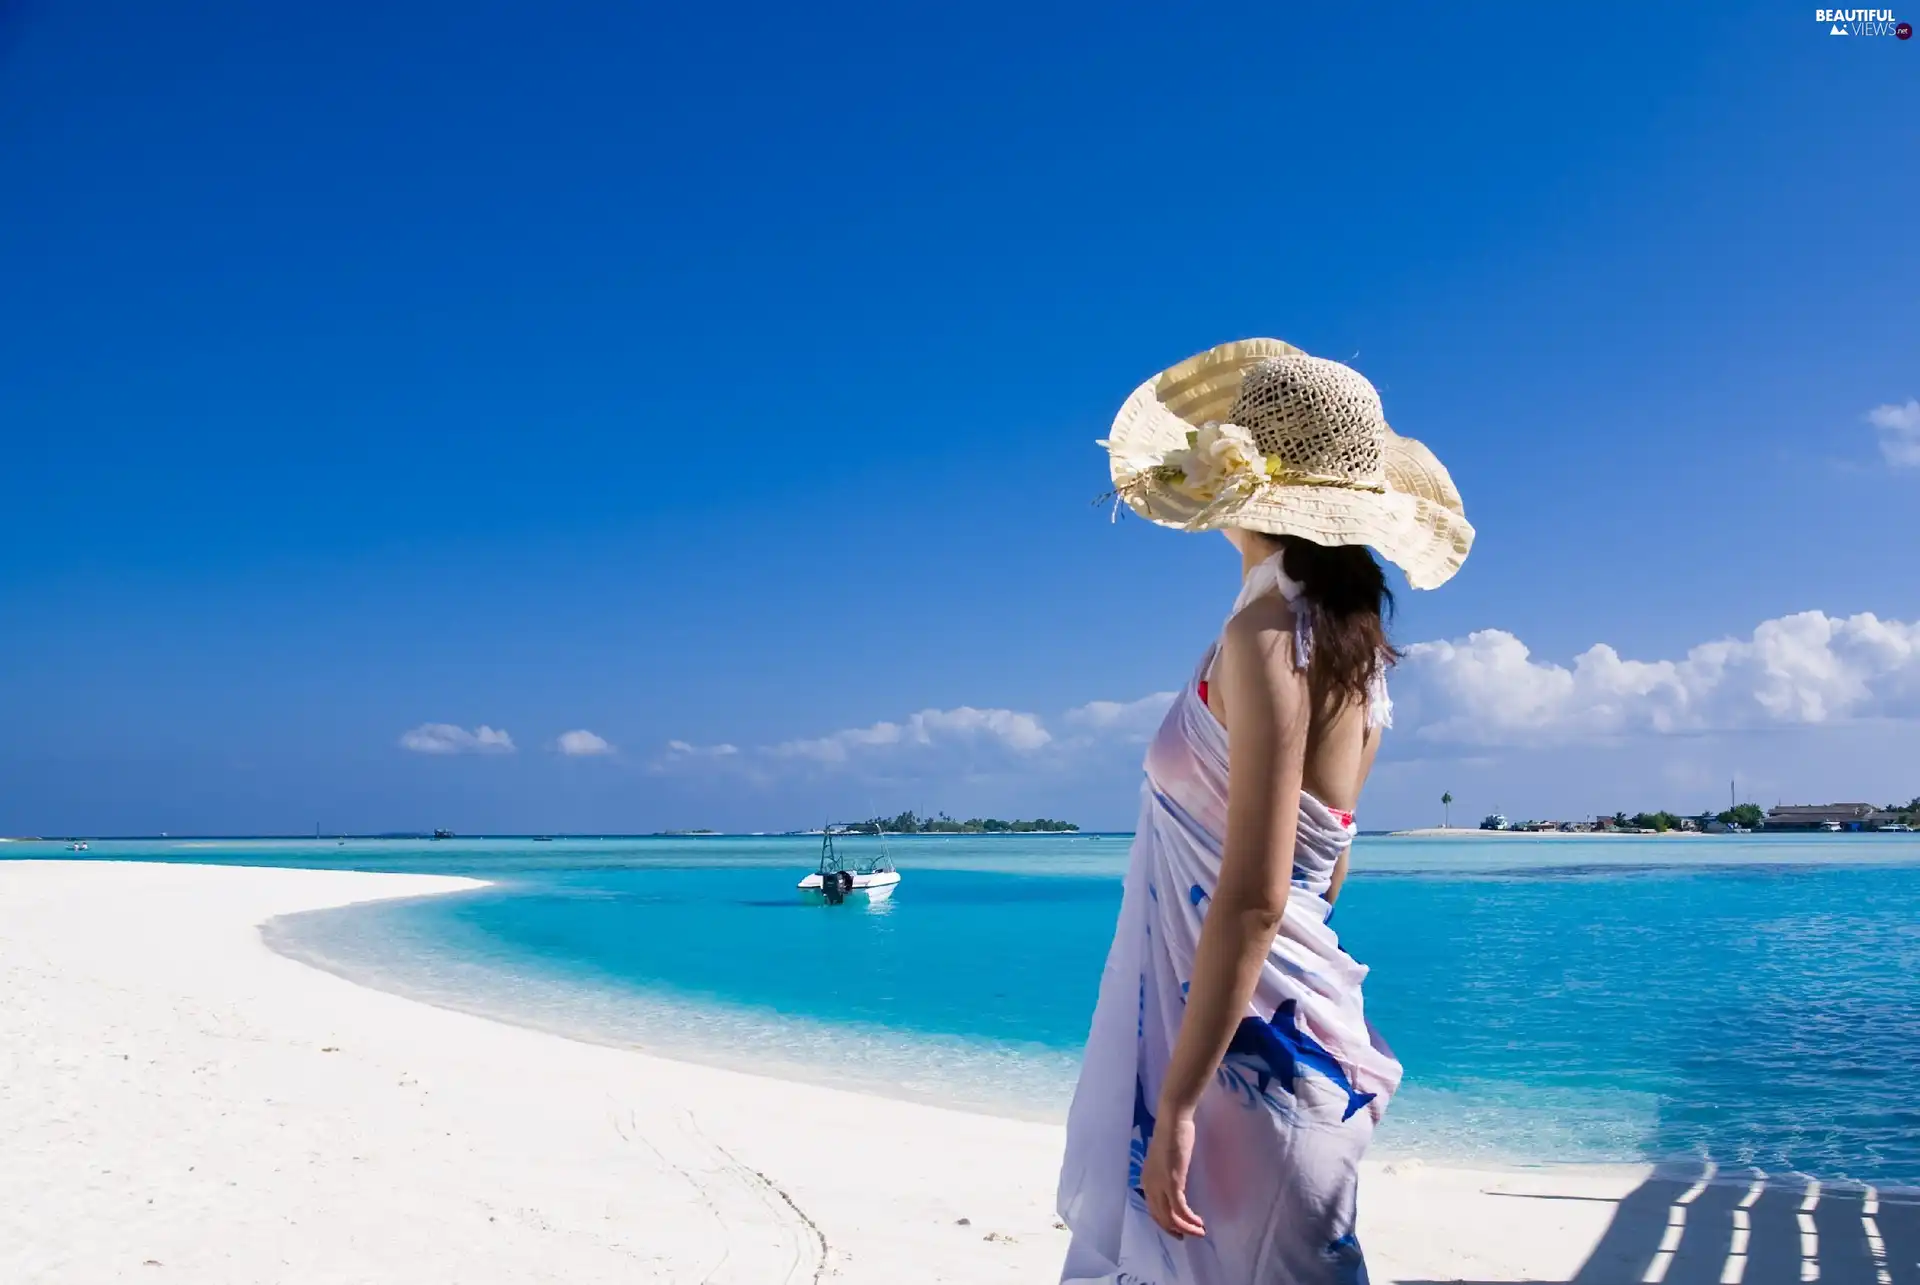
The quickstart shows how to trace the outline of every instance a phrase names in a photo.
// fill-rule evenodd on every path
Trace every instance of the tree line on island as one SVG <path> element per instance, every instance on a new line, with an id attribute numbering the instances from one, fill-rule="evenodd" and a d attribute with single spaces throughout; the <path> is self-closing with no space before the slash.
<path id="1" fill-rule="evenodd" d="M 1655 812 L 1642 812 L 1629 817 L 1622 813 L 1615 813 L 1616 824 L 1663 832 L 1683 828 L 1682 821 L 1698 822 L 1707 818 L 1704 813 L 1700 818 L 1685 817 L 1663 810 Z M 1768 815 L 1755 803 L 1743 803 L 1713 815 L 1710 819 L 1752 830 L 1761 828 Z M 1920 821 L 1920 795 L 1906 803 L 1889 803 L 1882 810 L 1909 825 Z"/>
<path id="2" fill-rule="evenodd" d="M 1661 833 L 1684 828 L 1682 816 L 1664 810 L 1653 812 L 1643 812 L 1628 816 L 1622 812 L 1615 813 L 1613 819 L 1618 827 L 1651 830 Z M 1751 830 L 1760 828 L 1765 818 L 1764 812 L 1757 804 L 1745 803 L 1719 813 L 1712 818 L 1724 824 L 1735 825 Z M 1697 822 L 1697 818 L 1683 819 Z"/>
<path id="3" fill-rule="evenodd" d="M 859 834 L 980 833 L 1054 833 L 1077 832 L 1080 827 L 1074 823 L 1044 818 L 1029 820 L 1004 820 L 996 818 L 971 818 L 963 821 L 955 819 L 942 812 L 930 817 L 922 817 L 910 810 L 891 817 L 879 817 L 838 827 L 848 832 Z"/>
<path id="4" fill-rule="evenodd" d="M 1762 829 L 1768 818 L 1768 813 L 1755 803 L 1739 804 L 1717 813 L 1705 811 L 1696 816 L 1676 814 L 1666 810 L 1628 814 L 1621 811 L 1608 816 L 1596 816 L 1592 822 L 1555 823 L 1551 822 L 1523 822 L 1516 825 L 1507 824 L 1504 817 L 1494 815 L 1482 823 L 1482 828 L 1504 828 L 1528 830 L 1545 828 L 1610 829 L 1662 833 L 1681 830 L 1702 830 L 1710 828 L 1710 822 L 1751 831 Z M 1907 825 L 1920 826 L 1920 795 L 1907 803 L 1890 803 L 1880 810 L 1883 816 Z M 1444 824 L 1450 825 L 1450 806 L 1454 799 L 1450 791 L 1441 796 Z"/>

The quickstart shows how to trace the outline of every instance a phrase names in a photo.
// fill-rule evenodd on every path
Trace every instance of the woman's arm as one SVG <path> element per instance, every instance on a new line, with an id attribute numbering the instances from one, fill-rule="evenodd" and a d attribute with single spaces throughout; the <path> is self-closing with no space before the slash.
<path id="1" fill-rule="evenodd" d="M 1228 625 L 1216 671 L 1226 715 L 1230 761 L 1227 828 L 1220 880 L 1212 895 L 1195 955 L 1184 1014 L 1159 1097 L 1159 1111 L 1141 1186 L 1157 1223 L 1174 1235 L 1204 1235 L 1204 1223 L 1185 1205 L 1184 1190 L 1194 1111 L 1242 1018 L 1285 911 L 1289 891 L 1308 722 L 1308 693 L 1305 676 L 1294 669 L 1292 619 L 1284 602 L 1251 606 Z"/>

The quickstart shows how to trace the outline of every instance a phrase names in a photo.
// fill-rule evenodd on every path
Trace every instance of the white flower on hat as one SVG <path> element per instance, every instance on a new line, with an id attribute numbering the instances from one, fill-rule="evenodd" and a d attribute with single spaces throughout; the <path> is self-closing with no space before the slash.
<path id="1" fill-rule="evenodd" d="M 1235 424 L 1209 421 L 1187 434 L 1187 449 L 1167 452 L 1163 462 L 1167 469 L 1179 471 L 1180 478 L 1170 484 L 1178 491 L 1200 502 L 1212 502 L 1231 485 L 1244 483 L 1248 478 L 1264 478 L 1267 473 L 1267 463 L 1247 429 Z"/>

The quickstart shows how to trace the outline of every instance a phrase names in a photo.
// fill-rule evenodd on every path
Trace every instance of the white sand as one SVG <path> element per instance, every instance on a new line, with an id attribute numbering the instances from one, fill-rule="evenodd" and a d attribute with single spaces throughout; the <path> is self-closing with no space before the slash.
<path id="1" fill-rule="evenodd" d="M 395 1282 L 706 1282 L 712 1285 L 1054 1281 L 1065 1238 L 1050 1209 L 1061 1130 L 711 1069 L 563 1039 L 374 992 L 276 955 L 262 944 L 257 925 L 280 913 L 469 886 L 443 877 L 148 864 L 4 861 L 0 872 L 0 1282 Z M 1407 1164 L 1371 1167 L 1363 1189 L 1363 1234 L 1375 1280 L 1565 1280 L 1585 1257 L 1640 1170 L 1466 1171 Z"/>
<path id="2" fill-rule="evenodd" d="M 1497 831 L 1463 827 L 1429 827 L 1389 832 L 1389 837 L 1433 837 L 1467 839 L 1618 839 L 1645 838 L 1700 838 L 1715 837 L 1699 831 L 1670 830 L 1659 834 L 1615 831 L 1535 831 L 1517 830 Z"/>

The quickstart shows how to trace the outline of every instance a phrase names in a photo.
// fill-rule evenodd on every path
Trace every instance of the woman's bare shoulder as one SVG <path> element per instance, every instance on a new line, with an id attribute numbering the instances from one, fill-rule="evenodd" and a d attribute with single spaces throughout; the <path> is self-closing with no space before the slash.
<path id="1" fill-rule="evenodd" d="M 1223 662 L 1230 668 L 1251 667 L 1274 677 L 1296 673 L 1294 639 L 1295 615 L 1290 604 L 1278 595 L 1263 597 L 1247 605 L 1228 622 L 1222 636 L 1221 651 Z"/>
<path id="2" fill-rule="evenodd" d="M 1248 604 L 1228 621 L 1223 634 L 1223 646 L 1263 645 L 1274 635 L 1283 634 L 1291 639 L 1295 624 L 1295 614 L 1290 603 L 1278 595 L 1266 595 Z"/>

